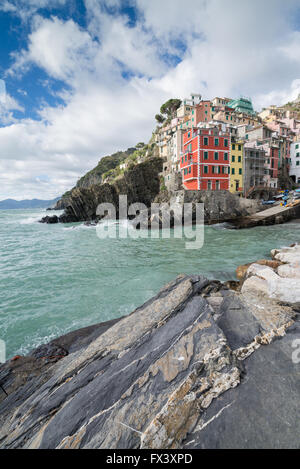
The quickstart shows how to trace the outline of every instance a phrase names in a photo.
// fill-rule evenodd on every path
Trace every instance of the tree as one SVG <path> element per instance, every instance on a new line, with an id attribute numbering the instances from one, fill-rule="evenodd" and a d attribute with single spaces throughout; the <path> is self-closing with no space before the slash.
<path id="1" fill-rule="evenodd" d="M 165 119 L 164 118 L 161 114 L 157 114 L 155 117 L 156 121 L 160 124 L 161 124 L 163 123 Z"/>
<path id="2" fill-rule="evenodd" d="M 168 118 L 172 118 L 177 110 L 180 106 L 182 102 L 180 99 L 170 99 L 162 105 L 160 109 L 160 113 L 167 116 Z"/>

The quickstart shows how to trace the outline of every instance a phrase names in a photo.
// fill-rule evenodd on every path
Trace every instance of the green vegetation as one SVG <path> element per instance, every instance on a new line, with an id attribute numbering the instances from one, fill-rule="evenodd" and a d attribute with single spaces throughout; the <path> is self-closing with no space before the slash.
<path id="1" fill-rule="evenodd" d="M 135 148 L 130 148 L 125 151 L 120 151 L 108 156 L 106 156 L 101 159 L 96 167 L 84 175 L 77 183 L 77 187 L 85 187 L 89 185 L 89 181 L 98 181 L 99 184 L 102 179 L 113 174 L 113 170 L 125 161 L 129 156 L 135 152 Z"/>
<path id="2" fill-rule="evenodd" d="M 71 196 L 74 189 L 77 188 L 87 188 L 95 184 L 100 184 L 105 181 L 110 183 L 122 176 L 124 172 L 133 168 L 138 164 L 146 159 L 157 156 L 157 147 L 155 141 L 155 134 L 153 133 L 148 145 L 143 142 L 139 142 L 134 148 L 129 148 L 125 151 L 120 151 L 102 158 L 99 162 L 96 167 L 91 170 L 79 179 L 75 187 L 63 194 L 62 198 L 67 198 Z M 125 168 L 119 166 L 125 164 Z"/>
<path id="3" fill-rule="evenodd" d="M 165 185 L 165 181 L 163 176 L 160 176 L 160 192 L 163 192 L 167 190 L 167 187 Z"/>
<path id="4" fill-rule="evenodd" d="M 174 99 L 170 99 L 165 103 L 161 106 L 160 111 L 161 114 L 167 116 L 165 117 L 170 118 L 174 117 L 175 113 L 180 106 L 182 101 L 180 99 L 176 99 L 172 98 Z"/>
<path id="5" fill-rule="evenodd" d="M 156 114 L 155 118 L 158 123 L 161 124 L 164 122 L 165 118 L 161 115 L 160 114 Z"/>
<path id="6" fill-rule="evenodd" d="M 176 112 L 177 110 L 180 106 L 182 102 L 181 100 L 176 98 L 171 98 L 173 99 L 170 99 L 161 106 L 160 110 L 160 114 L 156 114 L 155 118 L 158 123 L 160 124 L 168 122 L 170 122 L 172 118 L 176 117 Z"/>

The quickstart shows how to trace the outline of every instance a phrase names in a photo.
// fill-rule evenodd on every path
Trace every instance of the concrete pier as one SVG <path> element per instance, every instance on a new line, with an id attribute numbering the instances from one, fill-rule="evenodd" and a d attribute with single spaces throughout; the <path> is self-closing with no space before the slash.
<path id="1" fill-rule="evenodd" d="M 290 207 L 285 207 L 278 205 L 246 217 L 242 217 L 232 221 L 232 224 L 238 229 L 248 228 L 258 226 L 271 225 L 278 224 L 282 224 L 291 220 L 294 219 L 300 218 L 300 204 Z"/>

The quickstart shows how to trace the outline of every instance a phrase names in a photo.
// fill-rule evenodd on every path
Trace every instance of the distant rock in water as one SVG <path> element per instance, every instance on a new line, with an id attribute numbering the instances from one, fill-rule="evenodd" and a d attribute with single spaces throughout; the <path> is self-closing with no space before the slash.
<path id="1" fill-rule="evenodd" d="M 59 218 L 55 215 L 51 216 L 49 216 L 43 217 L 40 221 L 40 223 L 55 224 L 59 222 Z"/>

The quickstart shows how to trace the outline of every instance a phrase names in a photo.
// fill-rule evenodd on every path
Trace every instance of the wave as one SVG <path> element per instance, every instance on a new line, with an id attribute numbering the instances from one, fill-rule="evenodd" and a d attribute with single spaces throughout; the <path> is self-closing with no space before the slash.
<path id="1" fill-rule="evenodd" d="M 225 230 L 232 229 L 233 225 L 231 225 L 231 224 L 227 222 L 222 222 L 224 223 L 220 223 L 212 225 L 211 224 L 211 228 L 215 229 L 216 230 Z"/>
<path id="2" fill-rule="evenodd" d="M 19 224 L 24 225 L 35 223 L 39 222 L 39 221 L 42 217 L 40 214 L 39 216 L 29 217 L 25 219 L 19 221 Z"/>

